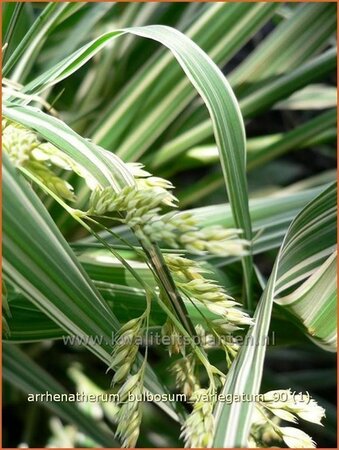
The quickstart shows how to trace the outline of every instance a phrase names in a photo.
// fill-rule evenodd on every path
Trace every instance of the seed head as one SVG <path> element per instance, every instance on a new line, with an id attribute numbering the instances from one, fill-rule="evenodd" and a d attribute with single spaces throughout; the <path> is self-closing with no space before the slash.
<path id="1" fill-rule="evenodd" d="M 210 395 L 210 391 L 206 389 L 199 389 L 194 392 L 191 398 L 194 403 L 192 412 L 186 420 L 182 428 L 182 432 L 181 436 L 184 440 L 186 448 L 212 448 L 215 425 L 213 413 L 213 403 L 207 399 Z"/>
<path id="2" fill-rule="evenodd" d="M 227 229 L 220 226 L 209 226 L 211 227 L 206 227 L 196 230 L 189 231 L 181 235 L 179 238 L 180 243 L 184 245 L 186 249 L 194 253 L 201 254 L 208 253 L 220 256 L 244 256 L 248 251 L 249 242 L 239 238 L 239 234 L 243 231 L 236 229 Z"/>
<path id="3" fill-rule="evenodd" d="M 185 352 L 185 347 L 183 344 L 182 336 L 177 329 L 171 320 L 168 318 L 163 326 L 161 331 L 163 336 L 171 338 L 170 339 L 170 343 L 168 347 L 169 355 L 172 356 L 172 354 L 177 354 L 181 352 L 184 356 Z"/>
<path id="4" fill-rule="evenodd" d="M 71 170 L 75 165 L 66 155 L 50 143 L 42 143 L 34 132 L 16 123 L 5 120 L 3 122 L 3 149 L 9 156 L 12 162 L 18 167 L 23 167 L 31 173 L 43 183 L 47 188 L 60 197 L 73 202 L 75 199 L 72 186 L 62 178 L 56 175 L 53 168 L 57 167 L 66 170 Z"/>
<path id="5" fill-rule="evenodd" d="M 282 439 L 289 448 L 314 448 L 315 444 L 311 437 L 297 428 L 293 427 L 280 427 L 280 420 L 296 423 L 298 417 L 313 423 L 321 425 L 321 420 L 325 414 L 325 410 L 321 407 L 312 399 L 301 394 L 294 395 L 289 388 L 288 390 L 276 390 L 267 392 L 264 396 L 264 400 L 256 405 L 256 414 L 253 418 L 253 423 L 251 432 L 253 437 L 257 436 L 259 442 L 268 442 L 272 440 Z"/>
<path id="6" fill-rule="evenodd" d="M 321 421 L 325 414 L 325 409 L 319 406 L 315 400 L 307 397 L 300 394 L 294 396 L 289 388 L 288 390 L 277 390 L 268 392 L 264 395 L 265 400 L 262 404 L 271 411 L 275 415 L 283 419 L 292 422 L 297 422 L 296 416 L 304 420 L 321 425 Z M 277 401 L 276 399 L 282 399 Z"/>
<path id="7" fill-rule="evenodd" d="M 118 396 L 121 402 L 123 402 L 120 407 L 117 417 L 118 424 L 116 432 L 116 437 L 120 438 L 122 442 L 122 447 L 129 448 L 134 448 L 137 442 L 139 436 L 142 413 L 139 401 L 136 399 L 141 395 L 143 388 L 142 389 L 141 375 L 139 371 L 138 373 L 130 377 L 120 389 L 118 392 Z M 130 398 L 133 400 L 128 400 Z"/>
<path id="8" fill-rule="evenodd" d="M 197 391 L 200 387 L 199 381 L 196 375 L 195 371 L 196 367 L 196 363 L 195 358 L 193 354 L 190 354 L 185 357 L 177 361 L 172 365 L 171 370 L 175 375 L 176 379 L 176 387 L 182 392 L 190 399 L 193 394 L 193 392 Z"/>
<path id="9" fill-rule="evenodd" d="M 316 447 L 315 443 L 309 435 L 299 429 L 292 427 L 280 427 L 280 431 L 283 439 L 286 444 L 289 448 L 314 448 Z"/>
<path id="10" fill-rule="evenodd" d="M 109 368 L 114 368 L 116 371 L 112 381 L 113 386 L 115 384 L 124 382 L 129 374 L 133 365 L 138 351 L 139 345 L 137 339 L 141 337 L 142 332 L 143 318 L 139 317 L 131 320 L 122 326 L 118 334 L 112 356 L 112 360 Z"/>
<path id="11" fill-rule="evenodd" d="M 238 303 L 234 301 L 216 281 L 204 278 L 203 273 L 207 271 L 197 263 L 176 255 L 166 255 L 165 260 L 173 274 L 177 286 L 182 293 L 187 297 L 202 303 L 211 311 L 219 315 L 224 317 L 226 323 L 234 327 L 246 325 L 251 325 L 253 322 L 247 313 L 238 308 Z"/>

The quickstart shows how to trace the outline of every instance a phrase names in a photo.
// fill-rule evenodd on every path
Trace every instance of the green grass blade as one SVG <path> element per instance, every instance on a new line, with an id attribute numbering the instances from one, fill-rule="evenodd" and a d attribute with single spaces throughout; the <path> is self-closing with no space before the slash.
<path id="1" fill-rule="evenodd" d="M 16 24 L 13 28 L 13 32 L 10 32 L 10 24 L 13 23 L 14 16 L 13 15 L 16 9 L 16 3 L 5 2 L 2 6 L 2 45 L 5 46 L 6 42 L 9 44 L 4 50 L 2 55 L 3 59 L 3 66 L 12 53 L 20 43 L 31 26 L 34 21 L 33 10 L 33 6 L 29 3 L 24 3 L 20 12 L 16 18 Z M 11 36 L 9 40 L 9 33 Z M 7 34 L 7 38 L 5 39 L 6 34 Z"/>
<path id="2" fill-rule="evenodd" d="M 304 326 L 305 331 L 315 343 L 325 350 L 335 352 L 337 351 L 337 318 L 336 314 L 337 304 L 337 283 L 336 270 L 337 264 L 336 251 L 312 274 L 312 276 L 306 281 L 293 293 L 277 299 L 275 301 L 293 313 Z"/>
<path id="3" fill-rule="evenodd" d="M 247 172 L 290 151 L 295 151 L 300 149 L 309 148 L 327 143 L 334 143 L 336 139 L 336 111 L 332 109 L 298 126 L 292 130 L 284 133 L 257 137 L 247 139 Z M 178 159 L 179 154 L 162 153 L 161 158 L 150 158 L 150 164 L 154 163 L 156 159 L 158 163 L 162 161 L 162 166 L 168 162 L 174 160 L 170 167 L 165 169 L 166 165 L 161 171 L 161 175 L 168 178 L 179 172 L 193 168 L 217 163 L 219 159 L 218 149 L 214 144 L 193 147 L 187 151 Z M 222 185 L 222 176 L 218 176 L 219 185 Z"/>
<path id="4" fill-rule="evenodd" d="M 336 128 L 337 114 L 335 109 L 332 109 L 316 117 L 294 129 L 288 132 L 278 141 L 255 152 L 249 153 L 247 169 L 252 170 L 257 167 L 266 163 L 269 161 L 281 156 L 289 151 L 293 151 L 302 148 L 310 142 L 312 143 L 312 139 L 316 139 L 324 133 L 325 138 L 327 139 L 327 130 Z"/>
<path id="5" fill-rule="evenodd" d="M 180 114 L 195 96 L 196 94 L 190 85 L 187 79 L 180 78 L 173 87 L 166 88 L 165 86 L 158 96 L 154 102 L 148 104 L 143 114 L 133 120 L 133 128 L 123 141 L 118 144 L 117 154 L 129 160 L 135 160 L 141 157 L 160 135 Z M 233 55 L 253 34 L 263 22 L 267 21 L 273 12 L 275 5 L 270 5 L 261 3 L 256 5 L 244 4 L 239 4 L 234 6 L 243 8 L 242 14 L 239 18 L 235 18 L 232 25 L 225 24 L 225 29 L 228 30 L 223 38 L 216 47 L 207 52 L 216 64 L 223 65 L 229 61 Z M 114 122 L 110 122 L 115 124 L 114 129 L 119 125 Z"/>
<path id="6" fill-rule="evenodd" d="M 316 8 L 304 8 L 304 14 L 297 14 L 294 21 L 293 34 L 289 34 L 290 28 L 286 29 L 285 36 L 289 38 L 286 42 L 279 37 L 272 36 L 272 46 L 277 41 L 276 51 L 269 55 L 264 54 L 265 63 L 259 62 L 260 73 L 264 78 L 267 71 L 272 70 L 274 76 L 296 67 L 303 62 L 320 47 L 324 45 L 324 33 L 328 37 L 333 33 L 335 26 L 335 15 L 331 4 L 324 12 L 325 5 L 318 5 Z M 167 94 L 165 89 L 154 105 L 152 104 L 142 110 L 141 117 L 133 120 L 132 130 L 121 143 L 117 141 L 111 142 L 108 136 L 99 141 L 113 149 L 112 145 L 119 147 L 117 151 L 119 155 L 132 160 L 139 158 L 178 115 L 193 97 L 193 91 L 190 95 L 188 90 L 180 87 L 178 82 Z M 274 10 L 270 9 L 275 4 L 259 3 L 255 5 L 241 5 L 248 8 L 245 15 L 237 19 L 237 23 L 227 30 L 224 40 L 217 44 L 219 48 L 208 52 L 211 58 L 218 64 L 224 65 L 233 53 L 222 54 L 222 48 L 226 50 L 241 47 L 250 37 L 257 26 L 268 20 Z M 228 78 L 231 85 L 235 90 L 237 96 L 242 92 L 236 80 L 232 78 L 232 72 Z M 115 112 L 113 116 L 109 117 L 109 123 L 114 124 L 113 135 L 114 129 L 119 128 L 119 123 L 114 120 Z M 242 81 L 247 85 L 258 81 L 250 77 Z M 240 63 L 239 69 L 242 76 L 247 73 L 246 69 L 242 70 Z M 300 28 L 305 26 L 305 32 L 301 33 Z M 266 74 L 269 82 L 272 73 Z M 104 128 L 108 126 L 103 122 L 100 126 Z M 323 24 L 326 29 L 321 33 Z M 94 134 L 96 140 L 98 135 Z"/>
<path id="7" fill-rule="evenodd" d="M 241 103 L 241 108 L 244 116 L 249 117 L 255 114 L 258 114 L 271 106 L 281 99 L 312 82 L 319 79 L 336 67 L 336 48 L 332 48 L 295 69 L 262 87 L 247 96 Z"/>
<path id="8" fill-rule="evenodd" d="M 281 253 L 275 291 L 275 301 L 294 314 L 305 327 L 305 332 L 317 343 L 327 350 L 336 351 L 336 250 L 336 215 L 337 211 L 336 196 L 336 185 L 334 183 L 306 207 L 298 217 L 299 227 L 294 226 L 296 231 L 291 227 L 290 234 Z"/>
<path id="9" fill-rule="evenodd" d="M 73 52 L 86 41 L 89 34 L 95 30 L 95 26 L 97 26 L 99 21 L 103 19 L 107 15 L 111 13 L 113 8 L 117 6 L 117 3 L 105 3 L 90 4 L 86 3 L 87 10 L 85 10 L 80 18 L 71 28 L 69 32 L 61 30 L 59 33 L 64 33 L 63 45 L 59 46 L 56 42 L 57 49 L 53 49 L 52 58 L 49 58 L 48 62 L 48 66 L 51 67 L 58 63 L 63 58 Z M 70 12 L 73 13 L 72 9 Z"/>

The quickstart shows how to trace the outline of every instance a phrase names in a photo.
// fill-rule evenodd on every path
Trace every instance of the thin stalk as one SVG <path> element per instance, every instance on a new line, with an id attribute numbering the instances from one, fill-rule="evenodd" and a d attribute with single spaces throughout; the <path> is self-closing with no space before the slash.
<path id="1" fill-rule="evenodd" d="M 179 293 L 176 287 L 172 277 L 166 265 L 159 248 L 155 243 L 147 242 L 139 240 L 142 247 L 145 253 L 149 258 L 151 265 L 161 284 L 179 319 L 187 331 L 192 336 L 196 335 L 194 326 L 190 318 L 184 302 Z M 107 228 L 95 220 L 87 216 L 81 211 L 75 210 L 69 206 L 60 198 L 51 191 L 33 175 L 23 167 L 19 169 L 30 178 L 57 201 L 65 210 L 89 232 L 94 235 L 103 245 L 111 251 L 114 255 L 130 272 L 147 292 L 151 292 L 151 290 L 144 282 L 133 268 L 112 248 L 107 244 L 105 240 L 82 220 L 82 216 L 104 229 Z"/>
<path id="2" fill-rule="evenodd" d="M 187 331 L 191 336 L 195 336 L 196 332 L 193 324 L 190 318 L 184 302 L 178 291 L 160 250 L 156 243 L 149 245 L 141 242 L 141 243 L 146 254 L 149 258 L 153 269 L 157 275 L 161 284 L 179 319 Z"/>
<path id="3" fill-rule="evenodd" d="M 182 326 L 181 324 L 176 321 L 174 316 L 165 304 L 159 299 L 159 303 L 162 308 L 176 325 L 183 335 L 189 339 L 193 350 L 205 368 L 210 381 L 211 385 L 214 385 L 213 373 L 219 374 L 221 377 L 225 378 L 225 375 L 218 369 L 210 364 L 206 355 L 204 349 L 199 347 L 192 338 Z"/>
<path id="4" fill-rule="evenodd" d="M 150 269 L 152 269 L 161 285 L 166 295 L 178 317 L 186 329 L 192 336 L 196 335 L 195 328 L 191 320 L 183 299 L 182 298 L 177 288 L 170 272 L 165 262 L 162 254 L 158 246 L 155 242 L 149 242 L 139 239 L 141 246 L 150 262 Z M 100 223 L 95 221 L 96 224 L 115 235 L 116 234 L 112 232 L 105 227 L 100 225 Z M 107 243 L 98 235 L 98 239 L 107 247 Z M 125 244 L 129 244 L 125 240 L 119 237 Z M 143 256 L 140 252 L 138 256 Z M 131 248 L 134 248 L 130 245 Z"/>
<path id="5" fill-rule="evenodd" d="M 23 7 L 25 3 L 16 3 L 15 6 L 10 22 L 3 41 L 5 45 L 9 46 L 10 45 L 14 30 L 16 26 Z"/>

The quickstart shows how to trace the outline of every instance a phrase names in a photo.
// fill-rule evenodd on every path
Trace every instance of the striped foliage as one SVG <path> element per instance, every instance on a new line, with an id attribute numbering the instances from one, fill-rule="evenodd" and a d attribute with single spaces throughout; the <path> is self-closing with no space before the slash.
<path id="1" fill-rule="evenodd" d="M 265 336 L 268 336 L 271 314 L 274 301 L 283 305 L 299 317 L 314 340 L 318 340 L 325 346 L 334 349 L 334 332 L 336 325 L 336 284 L 333 269 L 335 265 L 335 240 L 336 218 L 336 185 L 332 184 L 305 207 L 295 218 L 289 228 L 280 249 L 271 274 L 255 313 L 256 323 L 247 334 L 248 344 L 242 347 L 231 369 L 222 391 L 225 394 L 255 394 L 259 392 L 263 369 L 266 346 Z M 254 405 L 253 402 L 237 402 L 227 405 L 220 402 L 215 411 L 217 426 L 214 443 L 215 447 L 245 447 L 250 429 Z M 288 288 L 296 289 L 289 296 L 281 298 L 281 293 Z M 325 240 L 318 238 L 324 233 Z M 302 285 L 296 288 L 301 280 Z"/>
<path id="2" fill-rule="evenodd" d="M 333 146 L 336 138 L 336 90 L 333 83 L 337 59 L 335 43 L 336 5 L 332 3 L 289 4 L 276 2 L 120 3 L 5 3 L 3 7 L 3 109 L 5 127 L 9 120 L 35 132 L 39 139 L 51 143 L 74 163 L 74 171 L 61 169 L 49 159 L 45 164 L 72 192 L 65 201 L 44 180 L 5 153 L 3 160 L 3 270 L 4 380 L 23 393 L 68 392 L 27 354 L 43 351 L 45 341 L 51 341 L 52 353 L 59 354 L 64 337 L 100 336 L 103 340 L 87 340 L 87 352 L 74 350 L 74 358 L 82 363 L 81 375 L 105 380 L 101 365 L 110 366 L 118 348 L 109 341 L 121 325 L 147 315 L 142 334 L 147 343 L 150 330 L 160 334 L 168 330 L 190 341 L 186 355 L 193 360 L 183 389 L 212 388 L 216 382 L 224 395 L 255 394 L 283 379 L 275 373 L 276 360 L 267 372 L 263 370 L 266 356 L 265 337 L 273 330 L 279 338 L 276 351 L 292 365 L 304 347 L 328 362 L 336 349 L 336 196 Z M 121 419 L 116 437 L 104 419 L 96 419 L 76 405 L 52 402 L 46 408 L 89 438 L 76 445 L 112 447 L 128 441 L 140 447 L 186 446 L 247 447 L 253 416 L 253 402 L 218 403 L 199 410 L 199 402 L 193 405 L 193 413 L 178 401 L 157 401 L 163 415 L 152 405 L 138 406 L 124 436 Z M 185 217 L 197 223 L 196 230 L 176 231 L 177 243 L 168 241 L 166 220 L 154 224 L 151 214 L 146 225 L 164 238 L 143 234 L 124 219 L 137 208 L 114 210 L 110 218 L 89 207 L 91 192 L 108 192 L 117 205 L 120 192 L 132 192 L 146 180 L 132 174 L 135 161 L 157 176 L 174 182 L 180 209 L 173 217 L 187 225 Z M 245 326 L 236 331 L 250 343 L 226 354 L 196 345 L 192 339 L 202 332 L 219 333 L 220 304 L 207 305 L 214 294 L 225 300 L 230 294 L 240 306 Z M 142 344 L 129 373 L 132 377 L 146 365 L 144 389 L 155 394 L 167 394 L 175 389 L 173 373 L 168 371 L 173 361 L 180 364 L 180 346 L 151 349 Z M 220 229 L 238 229 L 247 252 L 221 253 L 196 252 L 185 240 L 194 238 L 204 247 L 213 234 L 224 233 Z M 314 388 L 320 372 L 295 377 L 298 389 Z M 327 409 L 329 419 L 325 424 L 324 442 L 333 437 L 333 404 L 319 401 Z M 170 216 L 175 211 L 166 204 L 155 218 Z M 179 253 L 185 268 L 172 266 Z M 142 408 L 147 411 L 139 433 Z M 61 370 L 70 362 L 60 357 Z M 34 447 L 34 438 L 26 446 Z"/>

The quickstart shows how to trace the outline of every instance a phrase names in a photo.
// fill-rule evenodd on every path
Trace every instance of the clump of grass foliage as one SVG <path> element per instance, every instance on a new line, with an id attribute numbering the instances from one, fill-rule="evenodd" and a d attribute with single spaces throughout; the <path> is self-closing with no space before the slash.
<path id="1" fill-rule="evenodd" d="M 335 384 L 334 353 L 336 349 L 336 218 L 335 149 L 336 129 L 335 47 L 336 5 L 332 3 L 48 3 L 4 3 L 3 8 L 3 304 L 3 373 L 5 381 L 4 411 L 5 415 L 4 444 L 8 447 L 178 447 L 203 448 L 268 447 L 313 448 L 318 444 L 329 447 L 335 442 L 335 410 L 332 397 Z M 94 401 L 26 401 L 31 394 L 83 394 L 96 396 Z M 7 423 L 14 418 L 22 432 L 13 434 Z"/>

